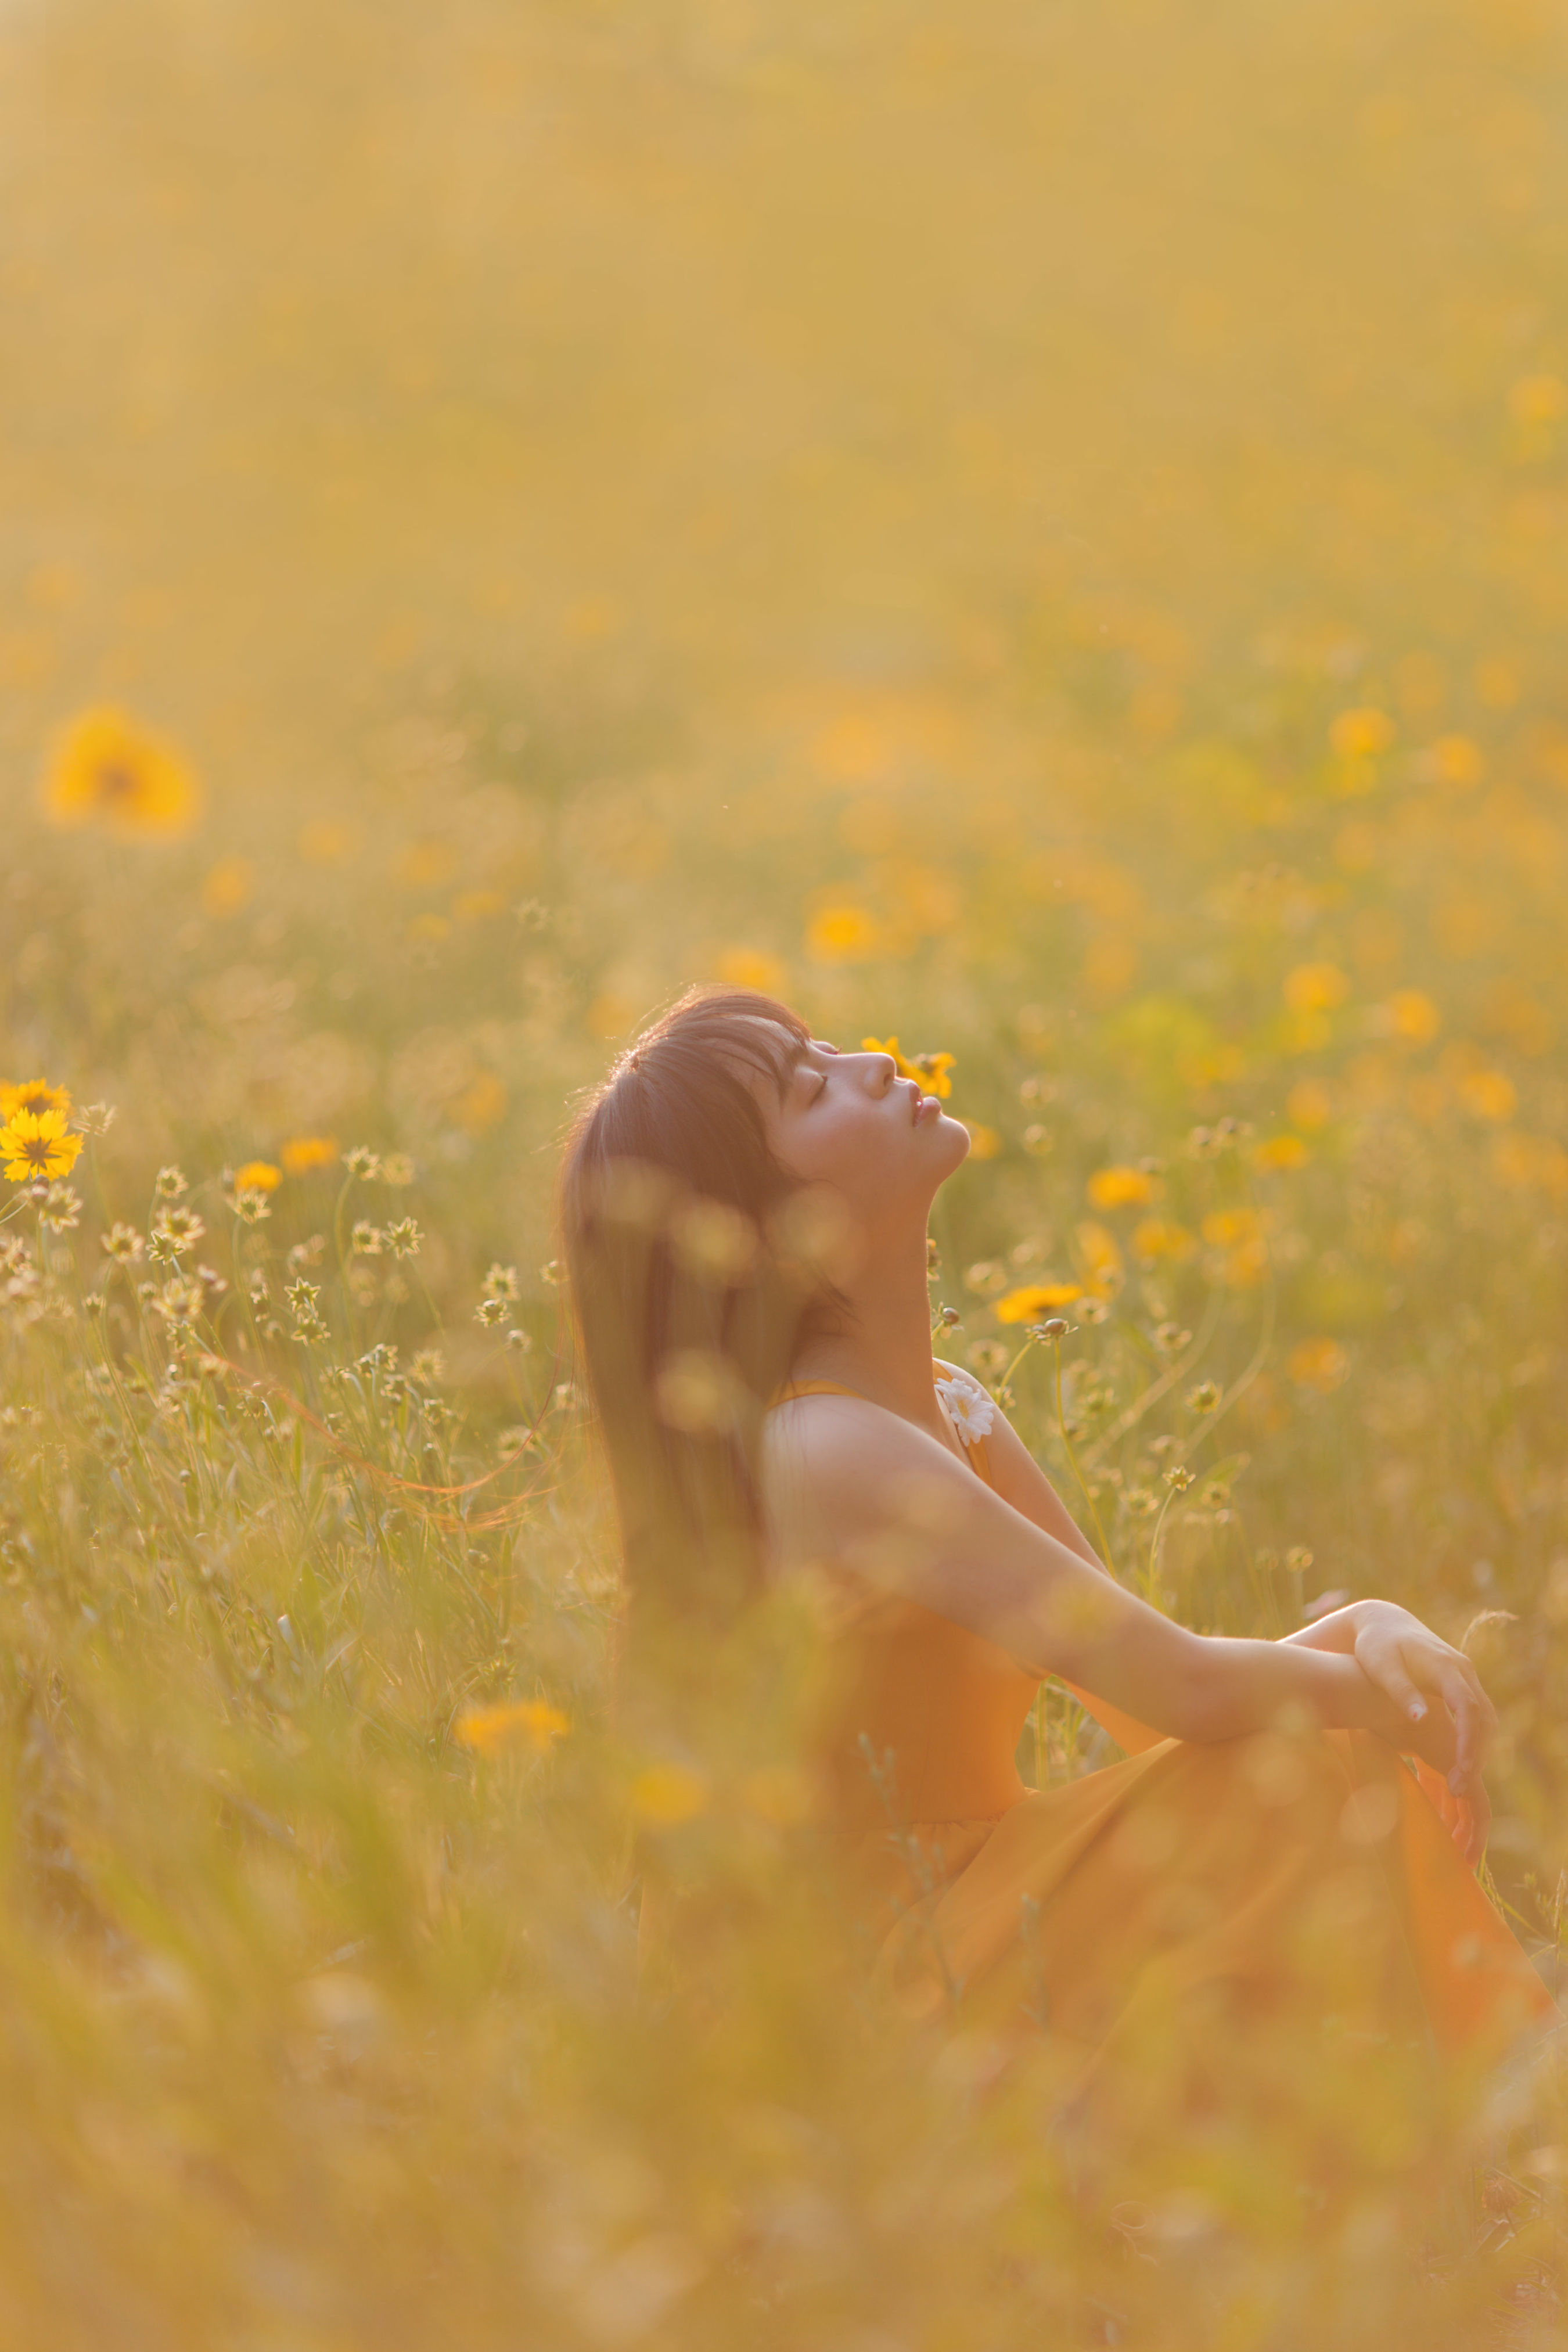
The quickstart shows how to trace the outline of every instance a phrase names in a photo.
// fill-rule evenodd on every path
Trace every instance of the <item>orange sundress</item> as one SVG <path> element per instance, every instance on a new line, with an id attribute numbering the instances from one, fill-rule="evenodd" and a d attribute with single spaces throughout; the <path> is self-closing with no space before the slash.
<path id="1" fill-rule="evenodd" d="M 832 1578 L 828 1675 L 819 1752 L 850 1895 L 875 1979 L 913 2021 L 980 2024 L 1003 2037 L 1048 2031 L 1071 2075 L 1087 2080 L 1120 2054 L 1136 2074 L 1175 2020 L 1191 2057 L 1237 2048 L 1237 2029 L 1257 2022 L 1266 2049 L 1309 2030 L 1343 2052 L 1398 2045 L 1428 2060 L 1483 2068 L 1532 2031 L 1561 2021 L 1558 2008 L 1401 1757 L 1379 1737 L 1356 1730 L 1188 1743 L 1119 1721 L 1118 1729 L 1150 1744 L 1119 1762 L 1040 1790 L 1024 1785 L 1014 1758 L 1040 1684 L 1005 1651 L 956 1622 L 847 1575 Z M 993 1484 L 984 1437 L 971 1440 L 949 1415 L 974 1470 Z M 827 1381 L 799 1381 L 777 1397 L 855 1392 Z"/>

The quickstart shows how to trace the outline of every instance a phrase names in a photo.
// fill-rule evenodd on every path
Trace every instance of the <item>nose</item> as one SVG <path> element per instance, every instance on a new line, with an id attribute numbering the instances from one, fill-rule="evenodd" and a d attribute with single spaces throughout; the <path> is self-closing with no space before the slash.
<path id="1" fill-rule="evenodd" d="M 889 1091 L 897 1076 L 897 1064 L 889 1054 L 878 1050 L 867 1056 L 870 1066 L 873 1085 L 876 1091 L 883 1095 Z"/>

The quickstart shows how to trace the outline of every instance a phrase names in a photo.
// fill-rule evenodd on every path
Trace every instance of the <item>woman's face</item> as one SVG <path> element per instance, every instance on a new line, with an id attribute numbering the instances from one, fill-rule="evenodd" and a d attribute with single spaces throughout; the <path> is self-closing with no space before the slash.
<path id="1" fill-rule="evenodd" d="M 871 1224 L 903 1207 L 923 1217 L 937 1187 L 962 1161 L 970 1148 L 967 1130 L 911 1079 L 900 1078 L 891 1055 L 879 1051 L 844 1052 L 814 1039 L 804 1047 L 779 1098 L 768 1086 L 760 1094 L 772 1148 L 782 1162 L 805 1182 L 828 1182 L 844 1195 L 859 1216 Z"/>

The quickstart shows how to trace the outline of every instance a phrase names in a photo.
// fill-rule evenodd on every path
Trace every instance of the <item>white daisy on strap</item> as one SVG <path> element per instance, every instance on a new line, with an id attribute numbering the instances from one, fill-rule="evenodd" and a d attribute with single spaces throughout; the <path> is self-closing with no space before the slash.
<path id="1" fill-rule="evenodd" d="M 970 1445 L 989 1435 L 994 1421 L 995 1404 L 980 1381 L 960 1370 L 940 1371 L 936 1377 L 937 1390 L 960 1437 Z"/>

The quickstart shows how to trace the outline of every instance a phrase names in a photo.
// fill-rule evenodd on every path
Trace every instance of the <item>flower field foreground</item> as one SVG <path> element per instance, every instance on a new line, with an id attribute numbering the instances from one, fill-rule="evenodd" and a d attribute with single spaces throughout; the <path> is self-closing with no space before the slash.
<path id="1" fill-rule="evenodd" d="M 1485 1887 L 1560 1995 L 1568 1925 L 1568 344 L 1562 320 L 1568 43 L 1538 0 L 984 5 L 458 0 L 438 12 L 59 1 L 0 26 L 11 174 L 0 252 L 16 346 L 0 407 L 0 2343 L 192 2352 L 1011 2352 L 1041 2344 L 1255 2352 L 1556 2346 L 1568 2223 L 1568 2094 L 1553 2054 L 1451 2101 L 1334 2011 L 1310 2046 L 1237 2042 L 1234 2101 L 1170 2126 L 1177 2052 L 1152 2038 L 1142 2115 L 1086 2136 L 1041 2042 L 1002 2053 L 964 2015 L 912 2038 L 869 1990 L 828 1873 L 802 1736 L 820 1685 L 819 1620 L 805 1585 L 669 1652 L 631 1705 L 618 1681 L 616 1538 L 564 1308 L 551 1184 L 570 1108 L 652 1009 L 701 979 L 777 992 L 837 1044 L 877 1039 L 972 1135 L 933 1224 L 932 1329 L 1001 1402 L 1122 1580 L 1200 1630 L 1279 1634 L 1337 1595 L 1387 1594 L 1473 1653 L 1500 1709 Z M 1107 1737 L 1047 1685 L 1017 1759 L 1037 1786 L 1114 1760 Z M 1351 1986 L 1378 1820 L 1354 1815 L 1323 1935 Z M 691 1349 L 664 1371 L 661 1409 L 689 1435 L 736 1408 L 724 1363 Z M 638 1902 L 655 1879 L 679 1889 L 671 1950 L 637 1974 Z M 748 1236 L 703 1212 L 685 1240 L 743 1264 Z"/>

